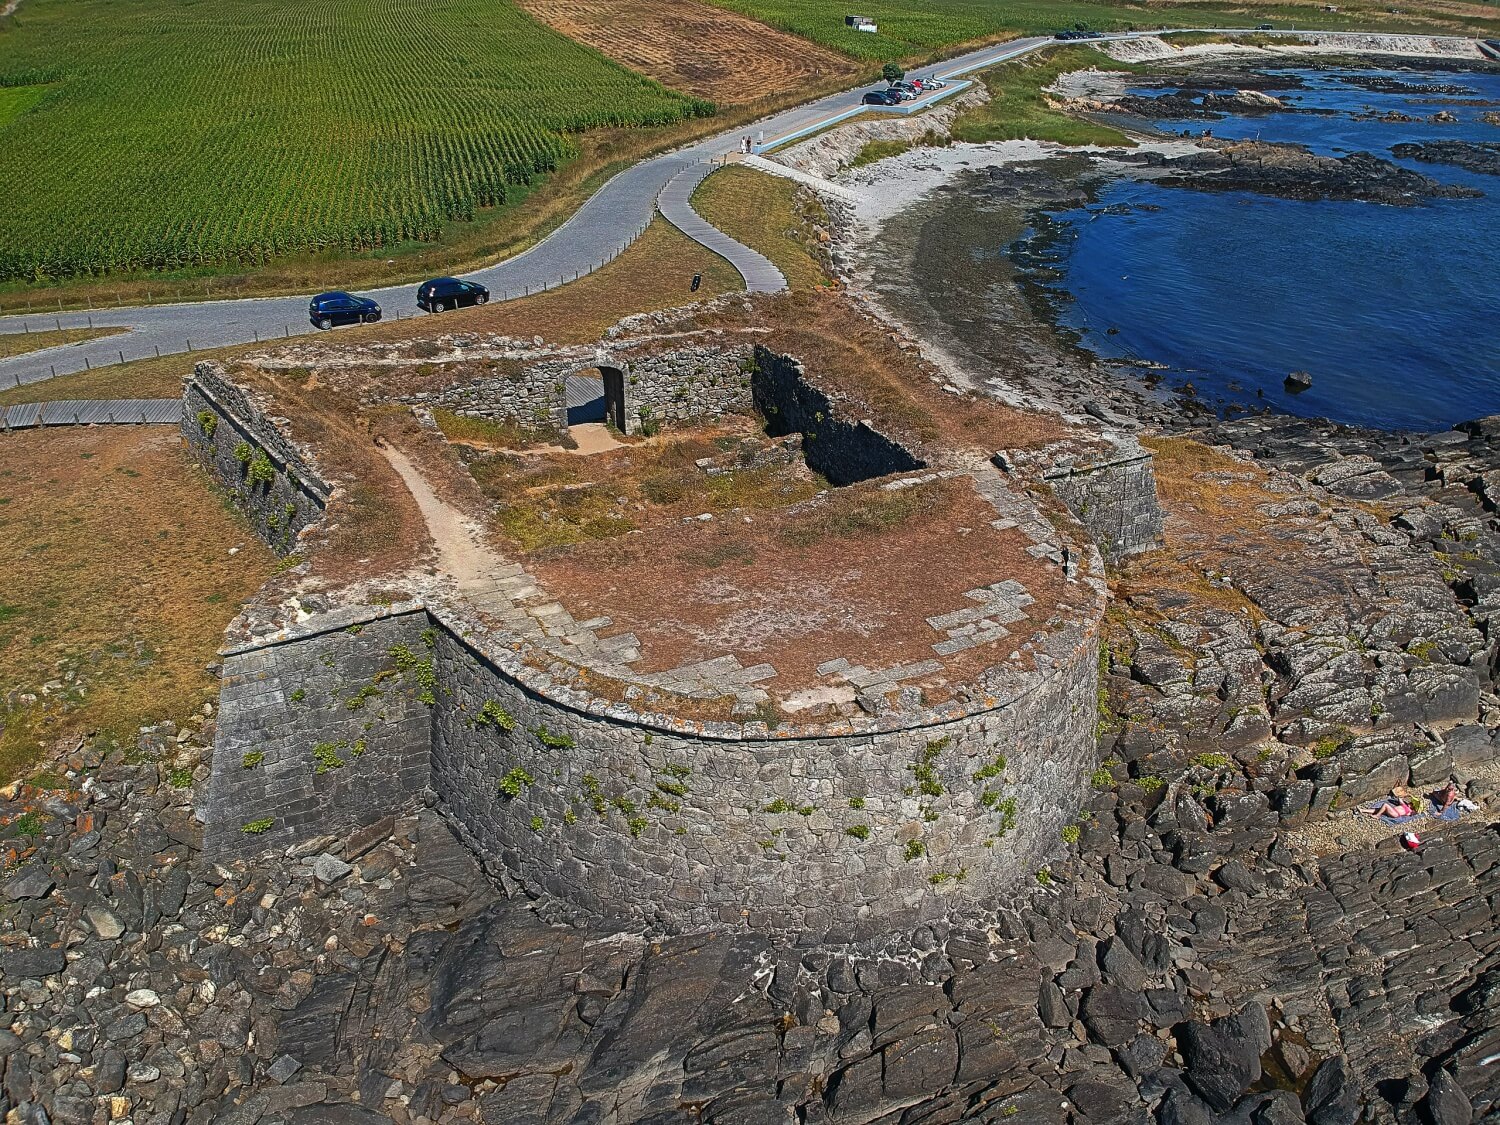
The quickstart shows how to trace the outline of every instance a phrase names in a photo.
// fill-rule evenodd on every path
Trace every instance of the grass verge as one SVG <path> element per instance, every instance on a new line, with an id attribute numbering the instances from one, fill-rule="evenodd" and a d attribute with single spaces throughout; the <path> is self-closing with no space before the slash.
<path id="1" fill-rule="evenodd" d="M 961 113 L 950 128 L 954 140 L 975 143 L 1020 139 L 1051 141 L 1067 145 L 1130 145 L 1134 144 L 1123 132 L 1074 117 L 1051 107 L 1044 92 L 1061 74 L 1093 67 L 1107 71 L 1142 72 L 1149 67 L 1118 62 L 1092 47 L 1068 47 L 1033 56 L 1027 56 L 981 73 L 979 77 L 990 94 L 989 102 Z"/>
<path id="2" fill-rule="evenodd" d="M 162 427 L 27 431 L 0 436 L 0 683 L 7 687 L 0 701 L 0 782 L 18 776 L 49 747 L 92 731 L 129 747 L 140 725 L 171 718 L 180 722 L 216 695 L 216 681 L 204 668 L 214 659 L 224 628 L 246 599 L 273 571 L 275 558 L 209 490 L 200 471 L 186 459 L 175 431 Z"/>
<path id="3" fill-rule="evenodd" d="M 730 166 L 708 177 L 695 193 L 691 204 L 702 217 L 733 238 L 761 252 L 781 270 L 793 290 L 826 286 L 831 282 L 816 249 L 819 239 L 817 230 L 828 226 L 827 212 L 812 194 L 804 191 L 793 181 L 744 167 Z"/>
<path id="4" fill-rule="evenodd" d="M 124 328 L 83 328 L 0 334 L 0 359 L 27 354 L 48 348 L 79 343 L 89 340 L 124 333 Z"/>

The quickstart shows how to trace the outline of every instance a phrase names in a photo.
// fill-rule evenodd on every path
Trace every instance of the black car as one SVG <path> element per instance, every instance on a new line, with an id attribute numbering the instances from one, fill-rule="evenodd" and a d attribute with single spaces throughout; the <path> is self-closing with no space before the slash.
<path id="1" fill-rule="evenodd" d="M 381 308 L 375 301 L 355 296 L 343 291 L 332 291 L 319 294 L 311 299 L 309 307 L 309 316 L 312 323 L 320 329 L 329 329 L 339 324 L 369 323 L 381 320 Z"/>
<path id="2" fill-rule="evenodd" d="M 417 303 L 420 308 L 433 313 L 466 306 L 481 305 L 488 301 L 490 294 L 486 286 L 449 277 L 431 279 L 419 287 L 417 293 Z"/>
<path id="3" fill-rule="evenodd" d="M 889 106 L 900 104 L 902 99 L 899 91 L 893 89 L 869 91 L 865 94 L 862 100 L 864 104 Z"/>

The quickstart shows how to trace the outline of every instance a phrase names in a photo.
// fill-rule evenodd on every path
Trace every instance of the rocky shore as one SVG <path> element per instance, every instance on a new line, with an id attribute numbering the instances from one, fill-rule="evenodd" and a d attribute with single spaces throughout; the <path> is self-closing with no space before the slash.
<path id="1" fill-rule="evenodd" d="M 1399 144 L 1392 147 L 1392 153 L 1399 158 L 1428 163 L 1447 164 L 1490 175 L 1500 175 L 1500 143 L 1483 143 L 1452 141 Z"/>

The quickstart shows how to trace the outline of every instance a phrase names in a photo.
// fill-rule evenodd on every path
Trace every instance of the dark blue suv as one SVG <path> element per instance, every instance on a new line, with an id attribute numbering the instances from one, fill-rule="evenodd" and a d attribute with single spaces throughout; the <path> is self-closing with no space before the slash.
<path id="1" fill-rule="evenodd" d="M 418 288 L 416 302 L 420 308 L 430 313 L 466 306 L 481 305 L 488 301 L 491 292 L 482 284 L 446 277 L 429 280 Z"/>
<path id="2" fill-rule="evenodd" d="M 375 301 L 355 296 L 343 291 L 332 291 L 319 294 L 310 300 L 309 313 L 311 322 L 320 329 L 329 329 L 338 324 L 375 322 L 381 320 L 381 308 Z"/>

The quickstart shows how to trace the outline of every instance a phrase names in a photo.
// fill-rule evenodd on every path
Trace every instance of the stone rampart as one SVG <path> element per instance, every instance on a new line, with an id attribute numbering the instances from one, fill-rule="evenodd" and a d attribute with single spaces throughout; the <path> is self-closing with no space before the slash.
<path id="1" fill-rule="evenodd" d="M 1051 447 L 1038 451 L 997 453 L 994 461 L 1007 471 L 1022 463 L 1039 474 L 1052 491 L 1082 523 L 1104 556 L 1113 560 L 1156 549 L 1162 543 L 1163 517 L 1158 498 L 1152 453 L 1131 435 L 1114 433 L 1103 435 L 1097 445 L 1084 449 Z"/>
<path id="2" fill-rule="evenodd" d="M 694 722 L 567 693 L 543 694 L 504 635 L 489 635 L 447 608 L 400 607 L 385 617 L 348 624 L 335 614 L 266 645 L 226 654 L 219 737 L 206 809 L 208 854 L 218 858 L 276 849 L 325 832 L 343 832 L 409 806 L 430 791 L 491 869 L 569 905 L 585 917 L 615 918 L 668 931 L 746 924 L 772 932 L 856 940 L 947 913 L 979 910 L 1058 851 L 1061 830 L 1082 802 L 1094 761 L 1098 639 L 1094 625 L 1061 630 L 1028 670 L 1012 669 L 980 703 L 839 729 Z"/>
<path id="3" fill-rule="evenodd" d="M 244 390 L 227 379 L 217 364 L 199 363 L 184 384 L 182 433 L 205 470 L 219 482 L 248 517 L 257 534 L 282 555 L 291 552 L 301 531 L 321 518 L 331 491 L 304 455 Z"/>
<path id="4" fill-rule="evenodd" d="M 801 432 L 807 465 L 836 485 L 846 485 L 876 477 L 925 468 L 927 464 L 862 420 L 849 421 L 847 405 L 842 412 L 827 393 L 809 383 L 801 362 L 757 345 L 751 385 L 754 406 L 767 420 L 767 433 L 775 437 Z"/>
<path id="5" fill-rule="evenodd" d="M 407 606 L 388 611 L 358 610 L 326 615 L 282 637 L 224 653 L 219 716 L 212 775 L 204 808 L 207 853 L 220 859 L 280 849 L 313 836 L 351 830 L 412 806 L 428 789 L 433 687 L 430 622 L 420 606 Z"/>
<path id="6" fill-rule="evenodd" d="M 572 376 L 597 376 L 609 371 L 621 373 L 624 401 L 618 416 L 628 434 L 731 412 L 742 412 L 750 409 L 750 371 L 753 353 L 749 345 L 690 345 L 661 352 L 647 349 L 583 350 L 529 364 L 517 371 L 455 385 L 436 392 L 413 396 L 411 400 L 472 416 L 511 422 L 527 428 L 567 431 L 566 380 Z"/>

